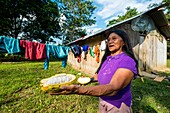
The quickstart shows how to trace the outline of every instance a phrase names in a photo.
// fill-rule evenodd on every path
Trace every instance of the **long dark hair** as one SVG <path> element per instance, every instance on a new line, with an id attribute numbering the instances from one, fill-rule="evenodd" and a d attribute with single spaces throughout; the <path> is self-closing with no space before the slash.
<path id="1" fill-rule="evenodd" d="M 115 33 L 121 37 L 125 44 L 122 48 L 123 52 L 132 58 L 133 58 L 136 63 L 136 67 L 138 71 L 138 62 L 134 55 L 131 44 L 130 45 L 130 40 L 128 36 L 124 31 L 120 30 L 112 30 L 110 31 L 109 32 L 109 33 L 107 37 L 108 38 L 111 33 Z M 108 48 L 108 46 L 106 46 L 105 52 L 103 56 L 99 67 L 96 72 L 97 73 L 98 73 L 103 63 L 107 58 L 107 56 L 111 55 L 111 53 Z"/>

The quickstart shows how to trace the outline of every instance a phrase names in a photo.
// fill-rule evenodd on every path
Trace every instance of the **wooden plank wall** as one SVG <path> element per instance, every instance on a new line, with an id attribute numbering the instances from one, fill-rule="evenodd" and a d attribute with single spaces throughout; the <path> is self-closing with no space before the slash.
<path id="1" fill-rule="evenodd" d="M 68 63 L 74 68 L 81 71 L 82 72 L 83 72 L 90 75 L 94 75 L 97 70 L 98 66 L 99 68 L 100 62 L 99 63 L 96 62 L 96 58 L 91 56 L 88 52 L 87 57 L 87 59 L 83 59 L 82 57 L 80 64 L 78 61 L 77 63 L 77 60 L 74 56 L 72 52 L 70 50 L 68 57 Z M 101 51 L 100 56 L 100 60 L 101 62 L 101 59 L 104 53 L 104 51 Z"/>
<path id="2" fill-rule="evenodd" d="M 157 30 L 154 30 L 152 31 L 148 34 L 147 35 L 145 38 L 145 42 L 144 40 L 146 51 L 146 69 L 157 70 L 161 69 L 166 67 L 167 57 L 167 43 L 165 38 L 161 35 L 160 34 Z"/>
<path id="3" fill-rule="evenodd" d="M 138 61 L 140 70 L 144 70 L 144 71 L 161 69 L 166 67 L 167 57 L 167 46 L 165 38 L 157 31 L 159 30 L 155 30 L 151 32 L 146 35 L 140 35 L 139 32 L 136 32 L 131 29 L 130 23 L 125 23 L 123 24 L 110 29 L 108 30 L 117 29 L 121 29 L 125 31 L 129 36 L 131 44 L 132 44 L 133 50 Z M 96 71 L 100 63 L 97 63 L 95 59 L 88 53 L 87 56 L 87 60 L 81 59 L 83 60 L 79 63 L 78 63 L 76 58 L 74 58 L 74 56 L 71 51 L 69 54 L 68 61 L 68 63 L 72 65 L 74 69 L 79 69 L 79 70 L 91 75 L 93 75 Z M 106 31 L 102 33 L 97 35 L 92 38 L 83 41 L 78 44 L 81 46 L 88 44 L 91 47 L 95 45 L 100 43 L 102 40 L 106 39 L 107 34 L 105 34 L 109 31 Z M 100 57 L 100 61 L 104 53 L 104 51 L 102 51 Z"/>

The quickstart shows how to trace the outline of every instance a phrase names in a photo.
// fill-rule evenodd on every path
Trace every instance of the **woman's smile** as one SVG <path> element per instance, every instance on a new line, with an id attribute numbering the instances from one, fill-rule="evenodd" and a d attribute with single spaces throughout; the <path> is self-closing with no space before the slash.
<path id="1" fill-rule="evenodd" d="M 109 35 L 108 40 L 108 47 L 109 49 L 112 54 L 112 55 L 117 54 L 121 52 L 122 52 L 122 48 L 124 44 L 124 43 L 121 37 L 118 35 L 114 33 L 113 33 Z"/>

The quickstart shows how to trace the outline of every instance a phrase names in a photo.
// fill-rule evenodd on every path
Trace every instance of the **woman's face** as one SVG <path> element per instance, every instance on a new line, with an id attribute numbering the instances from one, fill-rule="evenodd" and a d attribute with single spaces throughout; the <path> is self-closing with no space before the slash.
<path id="1" fill-rule="evenodd" d="M 122 52 L 122 48 L 124 44 L 124 42 L 120 36 L 115 33 L 111 33 L 108 38 L 107 41 L 108 48 L 111 52 L 111 54 L 116 54 L 117 52 L 117 54 Z"/>

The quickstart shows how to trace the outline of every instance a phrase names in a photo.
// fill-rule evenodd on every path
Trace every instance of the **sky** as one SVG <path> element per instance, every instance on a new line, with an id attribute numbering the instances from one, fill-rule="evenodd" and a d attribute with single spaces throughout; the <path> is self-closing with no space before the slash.
<path id="1" fill-rule="evenodd" d="M 90 26 L 86 26 L 85 28 L 87 32 L 87 34 L 90 34 L 102 29 L 106 28 L 106 26 L 109 21 L 109 20 L 116 19 L 118 15 L 124 15 L 126 11 L 126 9 L 129 5 L 132 8 L 137 8 L 138 13 L 139 12 L 143 12 L 148 10 L 147 8 L 149 4 L 155 3 L 159 3 L 163 1 L 161 0 L 91 0 L 93 1 L 93 5 L 97 7 L 94 12 L 93 16 L 96 17 L 96 23 Z"/>

